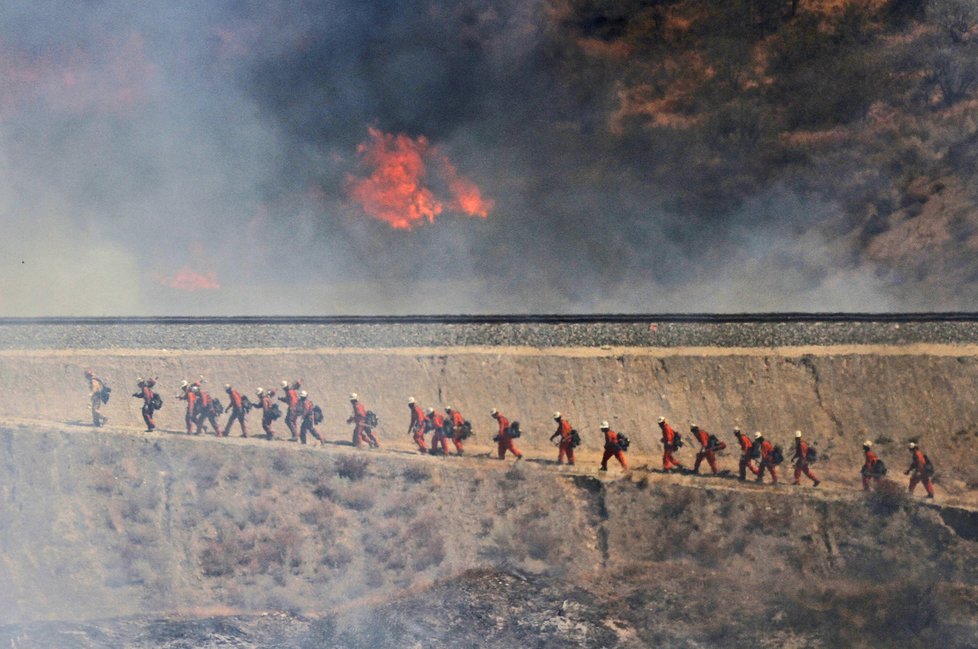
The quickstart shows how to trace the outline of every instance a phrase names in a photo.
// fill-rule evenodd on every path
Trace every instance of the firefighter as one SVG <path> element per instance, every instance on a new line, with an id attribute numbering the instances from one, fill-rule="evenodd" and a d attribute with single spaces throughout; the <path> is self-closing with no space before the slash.
<path id="1" fill-rule="evenodd" d="M 317 408 L 308 398 L 308 394 L 304 389 L 298 393 L 299 400 L 298 403 L 301 421 L 300 430 L 300 438 L 301 444 L 307 444 L 306 439 L 307 433 L 319 441 L 320 445 L 324 445 L 323 439 L 315 427 L 317 415 Z"/>
<path id="2" fill-rule="evenodd" d="M 265 391 L 262 387 L 258 387 L 255 392 L 259 401 L 256 407 L 262 409 L 262 428 L 265 433 L 266 440 L 272 440 L 274 437 L 274 432 L 271 428 L 271 424 L 274 419 L 272 413 L 274 404 L 272 400 L 275 395 L 275 391 L 271 390 Z"/>
<path id="3" fill-rule="evenodd" d="M 185 423 L 187 435 L 200 433 L 200 429 L 196 419 L 196 413 L 198 401 L 198 393 L 193 390 L 193 386 L 186 380 L 181 381 L 181 393 L 176 398 L 187 402 L 185 417 Z"/>
<path id="4" fill-rule="evenodd" d="M 600 429 L 604 435 L 605 441 L 604 452 L 601 463 L 600 471 L 607 471 L 607 463 L 611 457 L 615 457 L 619 462 L 624 472 L 628 470 L 627 462 L 625 458 L 624 453 L 619 443 L 619 438 L 617 433 L 610 429 L 610 424 L 606 421 L 602 421 L 600 425 Z"/>
<path id="5" fill-rule="evenodd" d="M 495 440 L 497 444 L 498 459 L 503 461 L 507 450 L 516 456 L 516 461 L 521 460 L 523 456 L 514 445 L 510 432 L 510 421 L 504 416 L 494 407 L 491 411 L 491 417 L 497 421 L 499 427 L 499 431 Z"/>
<path id="6" fill-rule="evenodd" d="M 690 432 L 701 445 L 701 449 L 697 453 L 693 468 L 693 472 L 698 474 L 700 465 L 705 458 L 711 469 L 713 475 L 717 475 L 718 473 L 714 448 L 708 432 L 699 428 L 695 423 L 690 428 Z"/>
<path id="7" fill-rule="evenodd" d="M 904 475 L 911 475 L 908 489 L 908 493 L 913 494 L 918 483 L 922 483 L 927 493 L 927 499 L 934 499 L 934 491 L 931 479 L 933 473 L 933 469 L 926 457 L 915 442 L 910 442 L 908 446 L 911 456 L 911 463 Z"/>
<path id="8" fill-rule="evenodd" d="M 198 397 L 198 410 L 196 419 L 198 430 L 205 430 L 204 421 L 207 420 L 213 428 L 217 437 L 225 436 L 217 420 L 217 405 L 212 397 L 199 385 L 194 384 L 193 389 Z"/>
<path id="9" fill-rule="evenodd" d="M 677 451 L 679 447 L 676 433 L 663 416 L 658 417 L 658 424 L 662 433 L 661 442 L 663 446 L 663 456 L 662 463 L 664 472 L 671 472 L 672 469 L 682 469 L 682 465 L 674 458 L 673 453 Z"/>
<path id="10" fill-rule="evenodd" d="M 358 399 L 357 393 L 351 393 L 350 398 L 353 414 L 348 418 L 347 423 L 354 423 L 355 427 L 353 433 L 352 441 L 354 446 L 359 448 L 366 444 L 372 448 L 379 448 L 379 444 L 371 429 L 367 424 L 367 412 L 364 406 Z"/>
<path id="11" fill-rule="evenodd" d="M 437 454 L 448 455 L 448 439 L 445 428 L 446 424 L 445 417 L 439 413 L 434 408 L 430 407 L 426 409 L 427 430 L 432 431 L 431 448 L 431 454 Z M 441 450 L 438 449 L 440 444 Z"/>
<path id="12" fill-rule="evenodd" d="M 155 408 L 153 403 L 154 399 L 154 394 L 151 388 L 156 383 L 151 379 L 145 380 L 140 377 L 137 381 L 137 386 L 139 390 L 131 395 L 135 398 L 142 398 L 143 400 L 141 411 L 142 416 L 147 427 L 147 432 L 151 432 L 155 430 L 156 426 L 153 419 L 153 415 Z"/>
<path id="13" fill-rule="evenodd" d="M 864 491 L 869 491 L 871 482 L 877 485 L 884 474 L 880 458 L 872 451 L 872 442 L 866 439 L 863 444 L 864 458 L 864 464 L 861 469 L 862 484 Z"/>
<path id="14" fill-rule="evenodd" d="M 555 438 L 559 438 L 558 443 L 558 457 L 557 464 L 563 464 L 566 455 L 568 465 L 572 466 L 575 464 L 574 449 L 572 437 L 572 427 L 569 421 L 564 418 L 560 412 L 553 412 L 553 420 L 557 423 L 557 428 L 549 439 L 552 443 Z"/>
<path id="15" fill-rule="evenodd" d="M 282 380 L 281 385 L 284 395 L 278 399 L 286 405 L 285 423 L 290 432 L 291 436 L 289 441 L 294 442 L 298 440 L 297 421 L 300 413 L 298 393 L 296 388 L 291 387 L 287 380 Z"/>
<path id="16" fill-rule="evenodd" d="M 800 485 L 800 477 L 803 474 L 813 481 L 813 487 L 818 487 L 820 481 L 811 471 L 809 467 L 809 445 L 804 441 L 801 430 L 795 431 L 795 440 L 794 453 L 791 459 L 794 461 L 794 478 L 793 485 Z"/>
<path id="17" fill-rule="evenodd" d="M 413 441 L 417 444 L 420 453 L 427 454 L 428 451 L 424 436 L 425 435 L 427 418 L 413 397 L 409 397 L 407 402 L 411 415 L 408 430 L 408 434 L 412 435 Z"/>
<path id="18" fill-rule="evenodd" d="M 229 397 L 229 404 L 228 409 L 230 412 L 229 418 L 226 423 L 224 432 L 224 436 L 228 436 L 232 425 L 236 420 L 239 424 L 241 429 L 241 438 L 248 438 L 245 421 L 245 417 L 246 411 L 245 402 L 240 392 L 232 388 L 231 384 L 225 384 L 225 390 Z"/>
<path id="19" fill-rule="evenodd" d="M 84 373 L 85 378 L 88 380 L 90 392 L 90 402 L 92 422 L 94 427 L 99 427 L 107 421 L 107 417 L 101 414 L 99 410 L 102 404 L 108 400 L 106 386 L 103 380 L 95 376 L 92 369 L 86 369 Z"/>
<path id="20" fill-rule="evenodd" d="M 766 469 L 770 474 L 772 479 L 772 484 L 777 484 L 777 467 L 774 456 L 774 448 L 772 444 L 764 438 L 762 432 L 756 432 L 753 446 L 759 446 L 760 452 L 761 460 L 757 475 L 756 482 L 763 482 L 763 477 Z"/>
<path id="21" fill-rule="evenodd" d="M 464 454 L 463 444 L 462 443 L 465 427 L 465 422 L 464 418 L 460 412 L 451 406 L 446 406 L 445 411 L 452 429 L 452 441 L 456 449 L 456 454 L 460 456 Z"/>
<path id="22" fill-rule="evenodd" d="M 735 427 L 733 433 L 739 444 L 741 449 L 741 454 L 739 464 L 739 480 L 746 480 L 746 473 L 748 470 L 756 477 L 759 472 L 752 459 L 752 443 L 747 435 L 743 433 L 739 427 Z"/>

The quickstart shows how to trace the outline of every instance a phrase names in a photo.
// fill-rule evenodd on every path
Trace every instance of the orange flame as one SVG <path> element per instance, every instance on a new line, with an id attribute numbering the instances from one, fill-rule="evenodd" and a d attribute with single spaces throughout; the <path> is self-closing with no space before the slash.
<path id="1" fill-rule="evenodd" d="M 162 285 L 173 289 L 189 291 L 208 290 L 220 289 L 220 285 L 215 272 L 199 273 L 187 267 L 183 267 L 172 277 L 157 275 L 156 280 Z"/>
<path id="2" fill-rule="evenodd" d="M 367 178 L 348 177 L 349 194 L 369 216 L 388 223 L 392 228 L 409 230 L 423 221 L 431 223 L 446 209 L 469 216 L 486 218 L 495 205 L 492 201 L 484 199 L 474 182 L 459 175 L 457 169 L 437 147 L 432 146 L 426 137 L 420 136 L 414 139 L 404 134 L 393 135 L 369 128 L 370 141 L 362 143 L 356 148 L 362 162 L 371 172 Z M 432 178 L 446 185 L 449 196 L 439 198 L 427 183 L 430 167 L 432 171 Z"/>

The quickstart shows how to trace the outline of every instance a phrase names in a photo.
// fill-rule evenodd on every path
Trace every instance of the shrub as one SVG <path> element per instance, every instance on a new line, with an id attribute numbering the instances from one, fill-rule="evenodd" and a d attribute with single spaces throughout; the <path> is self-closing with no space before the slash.
<path id="1" fill-rule="evenodd" d="M 867 504 L 871 512 L 878 516 L 888 517 L 901 510 L 907 504 L 907 494 L 904 488 L 896 482 L 884 478 L 879 481 L 873 490 L 866 495 Z"/>
<path id="2" fill-rule="evenodd" d="M 373 490 L 366 487 L 354 487 L 349 489 L 342 496 L 342 504 L 348 508 L 360 512 L 370 509 L 374 503 L 374 495 Z"/>
<path id="3" fill-rule="evenodd" d="M 353 481 L 361 480 L 366 474 L 369 461 L 365 458 L 358 456 L 340 456 L 336 462 L 336 473 L 341 477 Z"/>
<path id="4" fill-rule="evenodd" d="M 407 482 L 418 483 L 431 479 L 431 470 L 423 466 L 412 466 L 407 468 L 402 472 L 402 476 Z"/>

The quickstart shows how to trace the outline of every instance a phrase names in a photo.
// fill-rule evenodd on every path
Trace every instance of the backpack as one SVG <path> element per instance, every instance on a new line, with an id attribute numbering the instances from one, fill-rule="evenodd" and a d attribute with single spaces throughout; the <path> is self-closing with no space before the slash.
<path id="1" fill-rule="evenodd" d="M 163 399 L 159 394 L 154 392 L 151 401 L 151 405 L 154 410 L 158 410 L 162 408 L 163 403 Z"/>
<path id="2" fill-rule="evenodd" d="M 314 406 L 312 411 L 314 424 L 318 424 L 322 422 L 324 418 L 323 412 L 319 406 Z"/>
<path id="3" fill-rule="evenodd" d="M 684 446 L 684 441 L 682 436 L 680 433 L 676 432 L 674 435 L 672 446 L 673 445 L 674 449 L 678 450 Z"/>
<path id="4" fill-rule="evenodd" d="M 761 457 L 761 451 L 760 444 L 756 443 L 752 443 L 747 453 L 749 459 L 757 459 Z"/>
<path id="5" fill-rule="evenodd" d="M 379 420 L 376 414 L 372 411 L 368 410 L 365 416 L 365 422 L 366 426 L 371 428 L 375 427 L 379 425 Z"/>
<path id="6" fill-rule="evenodd" d="M 570 435 L 571 444 L 571 448 L 577 448 L 581 443 L 581 439 L 576 429 L 572 429 Z"/>
<path id="7" fill-rule="evenodd" d="M 246 395 L 242 395 L 241 402 L 242 400 L 242 408 L 245 413 L 249 413 L 254 406 L 254 405 Z"/>
<path id="8" fill-rule="evenodd" d="M 808 446 L 806 450 L 804 461 L 810 464 L 818 462 L 818 454 L 816 449 L 812 446 Z"/>
<path id="9" fill-rule="evenodd" d="M 874 470 L 874 475 L 885 476 L 887 472 L 887 468 L 884 463 L 882 459 L 878 459 L 873 468 Z"/>
<path id="10" fill-rule="evenodd" d="M 520 423 L 517 421 L 513 421 L 510 426 L 507 430 L 508 437 L 515 439 L 521 437 Z"/>
<path id="11" fill-rule="evenodd" d="M 781 464 L 784 460 L 783 450 L 780 445 L 775 445 L 773 448 L 771 463 L 775 466 Z"/>
<path id="12" fill-rule="evenodd" d="M 617 437 L 618 441 L 618 445 L 621 451 L 627 451 L 630 445 L 630 440 L 625 434 L 619 433 Z"/>
<path id="13" fill-rule="evenodd" d="M 220 400 L 216 399 L 212 399 L 210 408 L 212 413 L 216 415 L 218 414 L 222 414 L 226 411 L 223 405 Z"/>
<path id="14" fill-rule="evenodd" d="M 707 449 L 713 451 L 717 451 L 726 449 L 726 444 L 720 440 L 715 434 L 711 434 L 708 439 Z"/>
<path id="15" fill-rule="evenodd" d="M 107 404 L 109 400 L 111 391 L 111 387 L 110 387 L 103 382 L 102 385 L 102 389 L 99 394 L 99 396 L 103 404 Z"/>
<path id="16" fill-rule="evenodd" d="M 925 476 L 930 477 L 934 475 L 935 471 L 934 467 L 928 456 L 925 453 L 924 458 L 924 463 L 923 472 Z"/>
<path id="17" fill-rule="evenodd" d="M 462 440 L 468 439 L 473 434 L 470 421 L 465 420 L 462 425 L 460 430 L 459 437 Z"/>
<path id="18" fill-rule="evenodd" d="M 282 412 L 280 407 L 278 403 L 273 403 L 267 414 L 268 414 L 269 420 L 273 421 L 281 417 Z"/>

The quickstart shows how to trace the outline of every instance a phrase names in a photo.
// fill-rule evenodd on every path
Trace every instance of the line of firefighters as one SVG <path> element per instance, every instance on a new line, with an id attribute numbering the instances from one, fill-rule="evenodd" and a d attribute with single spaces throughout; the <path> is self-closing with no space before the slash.
<path id="1" fill-rule="evenodd" d="M 245 415 L 253 409 L 262 410 L 261 424 L 266 440 L 274 439 L 272 423 L 282 415 L 281 402 L 285 408 L 284 421 L 290 433 L 290 440 L 306 444 L 309 435 L 323 445 L 324 441 L 315 426 L 323 420 L 322 410 L 312 402 L 299 381 L 281 381 L 281 397 L 272 389 L 256 388 L 254 402 L 227 383 L 224 388 L 230 402 L 227 408 L 203 389 L 203 378 L 193 382 L 183 381 L 177 399 L 186 402 L 185 424 L 187 434 L 202 434 L 209 423 L 217 437 L 227 437 L 235 422 L 239 425 L 242 437 L 247 437 Z M 463 441 L 472 435 L 471 425 L 456 408 L 446 406 L 443 414 L 430 407 L 423 410 L 412 396 L 407 401 L 410 417 L 407 431 L 421 453 L 448 455 L 450 441 L 457 455 L 464 455 Z M 740 449 L 739 480 L 746 480 L 749 471 L 760 484 L 766 472 L 774 485 L 778 482 L 778 467 L 784 460 L 782 449 L 767 440 L 761 432 L 755 432 L 753 440 L 736 426 L 732 432 Z M 349 395 L 352 413 L 346 422 L 354 425 L 352 443 L 357 447 L 380 448 L 372 429 L 380 425 L 376 415 L 362 404 L 357 393 Z M 557 464 L 575 465 L 575 449 L 580 443 L 580 436 L 563 413 L 553 412 L 553 419 L 557 427 L 550 439 L 558 448 Z M 699 446 L 691 472 L 697 475 L 704 459 L 715 476 L 718 472 L 716 453 L 726 448 L 726 444 L 694 423 L 689 430 Z M 821 482 L 809 466 L 817 461 L 817 452 L 804 438 L 801 431 L 796 431 L 791 461 L 794 465 L 794 485 L 799 485 L 804 474 L 816 488 Z M 905 474 L 911 475 L 908 490 L 911 495 L 918 484 L 922 484 L 929 499 L 934 497 L 932 479 L 935 468 L 915 442 L 909 444 L 911 463 Z M 521 436 L 519 421 L 512 422 L 494 407 L 489 414 L 497 423 L 497 457 L 501 460 L 510 452 L 519 462 L 523 457 L 513 441 Z M 626 472 L 629 466 L 625 455 L 630 443 L 628 437 L 612 430 L 606 420 L 599 425 L 604 437 L 604 452 L 599 470 L 607 472 L 607 464 L 614 457 Z M 658 420 L 663 448 L 662 469 L 665 473 L 686 468 L 673 456 L 684 444 L 683 438 L 662 416 Z M 139 378 L 136 391 L 132 396 L 143 400 L 141 412 L 148 431 L 156 429 L 153 413 L 162 407 L 162 398 L 153 390 L 157 380 Z M 871 440 L 863 443 L 864 461 L 861 471 L 863 489 L 868 490 L 886 475 L 886 464 L 873 452 Z M 98 426 L 107 421 L 98 408 L 108 400 L 109 387 L 89 370 L 85 371 L 91 392 L 93 425 Z M 216 418 L 226 411 L 229 417 L 223 429 Z M 432 433 L 430 448 L 424 437 Z"/>

